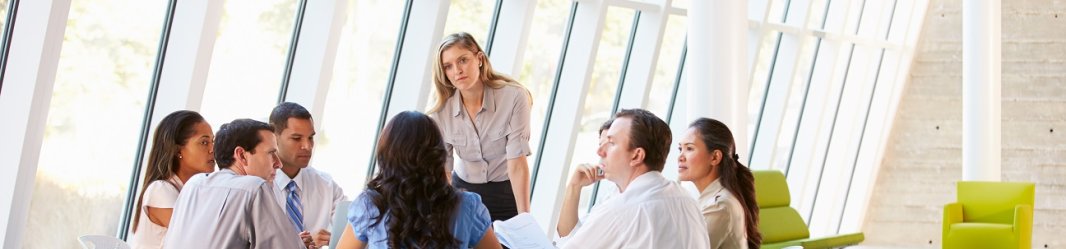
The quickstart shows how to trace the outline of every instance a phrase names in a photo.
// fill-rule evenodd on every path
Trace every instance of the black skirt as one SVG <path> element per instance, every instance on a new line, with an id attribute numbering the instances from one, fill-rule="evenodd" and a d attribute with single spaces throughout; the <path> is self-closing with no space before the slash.
<path id="1" fill-rule="evenodd" d="M 453 173 L 452 178 L 452 186 L 479 194 L 483 203 L 489 211 L 492 220 L 507 220 L 517 215 L 518 213 L 514 194 L 509 180 L 500 182 L 490 182 L 479 184 L 469 183 L 463 180 Z"/>

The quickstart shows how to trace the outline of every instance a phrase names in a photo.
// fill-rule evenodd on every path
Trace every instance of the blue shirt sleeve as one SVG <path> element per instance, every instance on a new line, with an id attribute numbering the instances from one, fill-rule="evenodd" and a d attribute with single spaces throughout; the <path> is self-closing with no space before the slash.
<path id="1" fill-rule="evenodd" d="M 476 245 L 482 238 L 485 233 L 491 226 L 491 218 L 487 209 L 482 202 L 481 198 L 478 194 L 471 192 L 463 192 L 463 198 L 461 207 L 462 213 L 461 217 L 466 223 L 469 233 L 469 237 L 465 238 L 470 246 Z"/>
<path id="2" fill-rule="evenodd" d="M 368 192 L 364 191 L 355 199 L 349 207 L 348 216 L 347 218 L 352 227 L 354 235 L 361 241 L 366 242 L 369 240 L 367 235 L 374 218 L 378 216 L 378 211 L 371 201 L 368 195 Z"/>

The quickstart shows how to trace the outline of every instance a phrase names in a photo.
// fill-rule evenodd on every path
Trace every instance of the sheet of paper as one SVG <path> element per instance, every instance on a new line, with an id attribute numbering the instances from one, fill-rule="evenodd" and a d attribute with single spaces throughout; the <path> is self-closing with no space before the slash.
<path id="1" fill-rule="evenodd" d="M 494 221 L 494 230 L 497 237 L 503 245 L 513 249 L 554 249 L 553 244 L 543 232 L 543 230 L 530 214 L 526 213 L 521 213 L 516 216 L 505 221 Z"/>

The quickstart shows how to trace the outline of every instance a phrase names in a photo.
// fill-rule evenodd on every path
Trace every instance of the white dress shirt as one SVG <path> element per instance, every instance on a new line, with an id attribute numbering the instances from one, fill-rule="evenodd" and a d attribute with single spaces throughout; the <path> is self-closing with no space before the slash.
<path id="1" fill-rule="evenodd" d="M 296 177 L 290 179 L 285 173 L 278 169 L 274 181 L 275 187 L 275 193 L 278 204 L 285 213 L 286 199 L 290 191 L 286 187 L 291 181 L 295 180 L 302 207 L 303 222 L 306 230 L 314 234 L 321 229 L 330 231 L 332 227 L 332 218 L 335 212 L 336 207 L 342 201 L 347 199 L 339 185 L 326 173 L 315 169 L 311 167 L 307 167 L 300 170 Z"/>
<path id="2" fill-rule="evenodd" d="M 162 248 L 164 238 L 167 232 L 168 228 L 152 222 L 148 216 L 148 207 L 166 209 L 173 209 L 183 184 L 175 174 L 169 180 L 156 180 L 150 183 L 146 188 L 142 197 L 141 211 L 136 229 L 129 241 L 131 248 L 138 249 L 155 249 Z"/>
<path id="3" fill-rule="evenodd" d="M 591 211 L 568 236 L 560 239 L 560 248 L 685 248 L 699 249 L 710 247 L 703 219 L 695 201 L 678 183 L 665 179 L 660 172 L 652 171 L 639 176 L 632 181 L 624 192 L 594 207 Z"/>
<path id="4" fill-rule="evenodd" d="M 271 183 L 255 176 L 238 175 L 230 169 L 224 169 L 213 173 L 196 175 L 186 182 L 176 202 L 169 229 L 164 241 L 164 248 L 244 248 L 304 248 L 302 241 L 284 212 L 276 203 L 274 187 Z"/>
<path id="5" fill-rule="evenodd" d="M 733 249 L 747 249 L 747 243 L 745 219 L 745 212 L 742 205 L 738 199 L 730 192 L 721 185 L 720 180 L 715 180 L 705 189 L 701 193 L 699 199 L 699 204 L 703 215 L 707 224 L 706 230 L 710 235 L 712 248 Z"/>

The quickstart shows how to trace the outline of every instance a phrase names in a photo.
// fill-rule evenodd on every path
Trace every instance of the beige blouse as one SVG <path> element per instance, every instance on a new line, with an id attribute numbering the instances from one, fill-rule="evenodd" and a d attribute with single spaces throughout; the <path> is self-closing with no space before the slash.
<path id="1" fill-rule="evenodd" d="M 706 223 L 706 228 L 709 235 L 712 249 L 747 249 L 747 244 L 745 222 L 744 218 L 745 214 L 743 207 L 739 200 L 734 197 L 734 195 L 722 186 L 719 180 L 715 180 L 705 189 L 701 193 L 698 202 Z"/>

